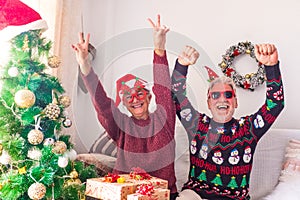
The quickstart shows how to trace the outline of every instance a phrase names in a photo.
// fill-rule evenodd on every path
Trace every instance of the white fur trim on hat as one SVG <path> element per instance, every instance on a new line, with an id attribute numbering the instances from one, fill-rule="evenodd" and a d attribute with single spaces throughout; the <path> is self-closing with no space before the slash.
<path id="1" fill-rule="evenodd" d="M 35 21 L 34 21 L 30 23 L 20 26 L 8 26 L 2 30 L 0 32 L 0 39 L 4 41 L 7 41 L 20 34 L 23 32 L 31 30 L 36 30 L 40 29 L 44 31 L 48 29 L 48 27 L 46 21 L 42 19 L 39 20 Z"/>

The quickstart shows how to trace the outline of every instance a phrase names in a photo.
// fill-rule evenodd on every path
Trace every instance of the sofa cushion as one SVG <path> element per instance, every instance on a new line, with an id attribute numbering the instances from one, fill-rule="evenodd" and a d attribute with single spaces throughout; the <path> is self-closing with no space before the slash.
<path id="1" fill-rule="evenodd" d="M 110 138 L 106 131 L 100 134 L 100 135 L 95 141 L 92 145 L 90 149 L 89 153 L 97 153 L 106 155 L 114 157 L 116 157 L 117 149 L 115 142 Z"/>
<path id="2" fill-rule="evenodd" d="M 285 158 L 285 151 L 288 144 L 291 139 L 296 139 L 300 140 L 300 131 L 292 129 L 270 129 L 262 138 L 259 142 L 256 151 L 254 155 L 253 166 L 251 174 L 250 183 L 250 193 L 253 200 L 259 200 L 272 192 L 275 188 L 278 183 L 282 168 Z"/>
<path id="3" fill-rule="evenodd" d="M 100 177 L 105 175 L 109 172 L 112 172 L 116 159 L 115 157 L 109 156 L 103 154 L 95 153 L 87 153 L 85 154 L 78 154 L 76 160 L 82 161 L 83 162 L 88 165 L 95 165 L 96 169 L 97 167 L 97 172 Z"/>
<path id="4" fill-rule="evenodd" d="M 279 183 L 271 193 L 262 200 L 280 200 L 284 199 L 293 200 L 299 200 L 300 189 L 299 185 L 300 185 L 300 140 L 296 140 L 292 139 L 294 140 L 290 140 L 286 149 L 285 159 L 279 180 Z"/>

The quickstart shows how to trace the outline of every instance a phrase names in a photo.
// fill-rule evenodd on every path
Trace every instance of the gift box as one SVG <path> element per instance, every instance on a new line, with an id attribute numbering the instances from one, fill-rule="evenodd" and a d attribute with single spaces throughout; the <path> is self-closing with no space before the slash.
<path id="1" fill-rule="evenodd" d="M 138 180 L 134 178 L 129 174 L 121 174 L 123 175 L 118 175 L 118 176 L 123 178 L 124 182 L 120 183 L 116 182 L 107 182 L 107 178 L 104 177 L 87 179 L 86 186 L 86 190 L 85 192 L 86 196 L 94 197 L 95 198 L 105 200 L 127 200 L 127 195 L 134 194 L 136 191 L 138 186 L 144 184 L 149 184 L 153 185 L 154 189 L 167 189 L 168 185 L 168 184 L 167 180 L 159 179 L 161 178 L 152 177 L 152 176 L 147 179 L 142 180 Z"/>
<path id="2" fill-rule="evenodd" d="M 137 193 L 131 194 L 127 196 L 127 200 L 169 200 L 170 198 L 170 190 L 168 189 L 154 189 L 154 191 L 150 194 L 143 194 Z"/>

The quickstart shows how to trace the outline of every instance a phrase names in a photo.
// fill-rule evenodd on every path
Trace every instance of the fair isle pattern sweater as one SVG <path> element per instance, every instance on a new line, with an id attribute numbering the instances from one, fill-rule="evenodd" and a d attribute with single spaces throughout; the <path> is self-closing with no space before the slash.
<path id="1" fill-rule="evenodd" d="M 283 87 L 279 67 L 279 63 L 274 66 L 265 66 L 267 81 L 266 101 L 256 113 L 236 119 L 233 119 L 225 124 L 216 122 L 208 116 L 195 110 L 186 96 L 186 77 L 188 67 L 182 66 L 177 61 L 172 77 L 172 91 L 176 100 L 176 112 L 187 132 L 190 146 L 190 168 L 188 180 L 184 185 L 183 189 L 191 189 L 198 193 L 202 198 L 215 200 L 236 199 L 242 200 L 246 199 L 250 199 L 249 192 L 249 180 L 255 149 L 259 140 L 268 130 L 284 107 Z"/>
<path id="2" fill-rule="evenodd" d="M 101 124 L 106 130 L 112 139 L 116 142 L 118 149 L 117 154 L 117 158 L 113 173 L 121 174 L 131 172 L 132 168 L 139 167 L 143 169 L 153 176 L 168 180 L 169 188 L 172 194 L 177 191 L 175 182 L 176 182 L 174 165 L 175 153 L 175 143 L 174 139 L 175 123 L 176 116 L 175 111 L 175 106 L 171 94 L 171 80 L 166 53 L 162 58 L 154 53 L 153 68 L 154 85 L 152 90 L 155 95 L 156 105 L 156 110 L 150 114 L 148 119 L 144 120 L 139 120 L 122 113 L 115 105 L 114 101 L 108 97 L 98 77 L 93 70 L 86 76 L 82 76 L 90 95 L 97 114 L 98 119 Z"/>

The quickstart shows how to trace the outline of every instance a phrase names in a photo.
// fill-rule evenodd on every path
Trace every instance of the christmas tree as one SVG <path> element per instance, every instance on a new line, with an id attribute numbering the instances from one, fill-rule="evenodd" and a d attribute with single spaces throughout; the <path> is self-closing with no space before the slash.
<path id="1" fill-rule="evenodd" d="M 237 182 L 236 184 L 236 179 L 233 175 L 231 178 L 231 180 L 227 186 L 231 188 L 232 189 L 234 189 L 238 187 Z"/>
<path id="2" fill-rule="evenodd" d="M 66 95 L 62 85 L 57 78 L 45 72 L 48 68 L 56 68 L 60 66 L 60 59 L 56 56 L 49 54 L 53 43 L 43 36 L 43 30 L 34 28 L 17 34 L 14 31 L 13 36 L 10 40 L 10 55 L 8 61 L 1 67 L 0 82 L 0 191 L 0 199 L 6 200 L 45 199 L 83 199 L 85 188 L 84 182 L 89 178 L 97 176 L 94 166 L 84 166 L 84 163 L 76 161 L 76 152 L 72 143 L 70 135 L 62 133 L 62 129 L 70 127 L 73 123 L 69 118 L 66 110 L 71 104 L 70 98 Z M 5 21 L 0 21 L 0 32 L 4 30 L 6 26 L 13 25 L 27 24 L 25 11 L 29 11 L 35 15 L 28 15 L 28 17 L 40 17 L 38 14 L 24 4 L 18 1 L 9 1 L 13 5 L 1 5 L 1 12 L 8 12 L 4 16 L 8 16 L 13 13 L 14 16 L 6 18 Z M 22 16 L 18 22 L 18 10 L 21 10 Z M 29 20 L 30 24 L 35 23 L 37 19 Z"/>
<path id="3" fill-rule="evenodd" d="M 197 177 L 199 181 L 207 181 L 206 172 L 206 170 L 202 170 L 201 174 Z"/>
<path id="4" fill-rule="evenodd" d="M 245 188 L 245 187 L 247 184 L 246 175 L 243 175 L 243 178 L 241 183 L 241 187 L 244 188 Z"/>
<path id="5" fill-rule="evenodd" d="M 222 186 L 223 185 L 220 174 L 216 174 L 216 176 L 211 182 L 215 184 L 215 186 Z"/>

